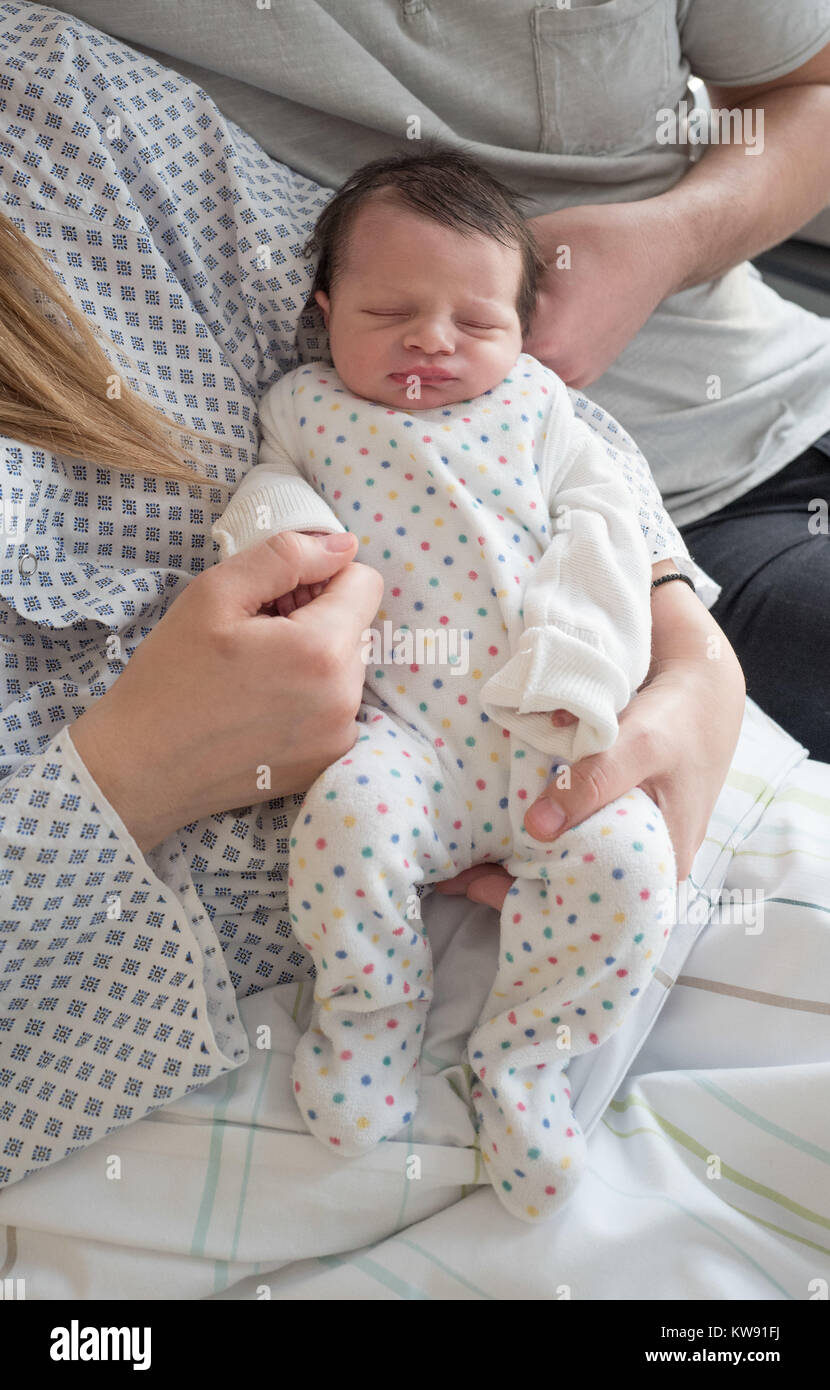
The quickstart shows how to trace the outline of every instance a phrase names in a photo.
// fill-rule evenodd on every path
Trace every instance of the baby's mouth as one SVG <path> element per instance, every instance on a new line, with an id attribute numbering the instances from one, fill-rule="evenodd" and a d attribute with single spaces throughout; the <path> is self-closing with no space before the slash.
<path id="1" fill-rule="evenodd" d="M 390 375 L 393 380 L 406 384 L 413 376 L 423 385 L 441 385 L 457 379 L 452 374 L 440 371 L 424 369 L 420 371 L 416 369 L 411 369 L 406 372 L 391 373 Z"/>

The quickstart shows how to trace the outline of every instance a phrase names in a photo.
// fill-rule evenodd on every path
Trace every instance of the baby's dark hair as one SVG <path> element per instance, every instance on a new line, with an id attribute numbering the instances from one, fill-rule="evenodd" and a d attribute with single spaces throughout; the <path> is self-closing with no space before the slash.
<path id="1" fill-rule="evenodd" d="M 539 282 L 545 265 L 532 231 L 517 205 L 527 197 L 500 181 L 464 151 L 431 140 L 419 153 L 400 153 L 369 162 L 356 169 L 323 209 L 302 252 L 307 256 L 319 251 L 319 259 L 310 297 L 318 290 L 330 295 L 345 264 L 351 230 L 358 209 L 379 189 L 392 189 L 400 201 L 422 215 L 463 234 L 482 233 L 521 251 L 522 272 L 516 307 L 523 335 L 528 333 L 535 309 Z"/>

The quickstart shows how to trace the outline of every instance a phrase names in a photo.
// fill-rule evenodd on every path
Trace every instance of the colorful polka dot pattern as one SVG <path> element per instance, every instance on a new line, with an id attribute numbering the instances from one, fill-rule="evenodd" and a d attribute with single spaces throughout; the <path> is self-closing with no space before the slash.
<path id="1" fill-rule="evenodd" d="M 359 717 L 364 729 L 351 751 L 329 768 L 312 786 L 297 817 L 290 843 L 289 910 L 295 934 L 315 960 L 317 973 L 311 1026 L 296 1049 L 293 1073 L 294 1094 L 312 1133 L 342 1155 L 355 1155 L 398 1132 L 414 1115 L 418 1097 L 418 1064 L 433 981 L 431 956 L 414 887 L 432 874 L 445 879 L 470 860 L 470 835 L 462 831 L 454 790 L 444 782 L 436 755 L 429 745 L 379 710 L 363 705 Z"/>
<path id="2" fill-rule="evenodd" d="M 334 1152 L 351 1157 L 396 1134 L 414 1117 L 418 1099 L 419 1059 L 432 988 L 431 950 L 417 910 L 413 885 L 451 875 L 477 861 L 469 835 L 469 806 L 459 806 L 454 785 L 436 776 L 437 759 L 426 743 L 370 705 L 361 707 L 362 731 L 353 749 L 313 784 L 295 823 L 291 842 L 290 911 L 295 933 L 316 962 L 317 980 L 311 1026 L 297 1046 L 293 1072 L 295 1098 L 311 1131 Z M 623 1022 L 656 968 L 670 928 L 664 890 L 674 888 L 674 857 L 665 822 L 651 799 L 637 789 L 546 846 L 523 830 L 524 809 L 552 771 L 515 740 L 508 808 L 516 832 L 514 853 L 501 859 L 517 877 L 501 911 L 499 972 L 468 1049 L 482 1153 L 501 1202 L 525 1220 L 546 1219 L 565 1201 L 584 1167 L 584 1145 L 571 1110 L 565 1069 L 571 1057 L 600 1046 Z M 532 758 L 537 786 L 526 776 Z"/>
<path id="3" fill-rule="evenodd" d="M 498 1196 L 513 1214 L 527 1221 L 547 1220 L 565 1203 L 584 1169 L 584 1140 L 571 1109 L 566 1069 L 571 1058 L 598 1048 L 623 1025 L 655 971 L 674 921 L 675 861 L 668 830 L 658 807 L 637 788 L 557 839 L 554 854 L 524 834 L 538 848 L 536 861 L 508 860 L 505 867 L 517 876 L 501 911 L 499 970 L 481 1018 L 468 1043 L 468 1057 L 476 1079 L 473 1089 L 482 1155 Z"/>
<path id="4" fill-rule="evenodd" d="M 476 694 L 512 656 L 509 638 L 522 632 L 522 594 L 551 538 L 550 499 L 545 494 L 544 452 L 551 409 L 570 409 L 557 376 L 524 352 L 503 382 L 473 401 L 411 412 L 356 398 L 330 366 L 308 365 L 284 376 L 270 392 L 271 414 L 312 487 L 360 542 L 356 558 L 382 572 L 387 585 L 373 628 L 423 633 L 423 660 L 369 663 L 366 683 L 381 708 L 389 708 L 432 740 L 452 742 L 461 768 L 467 758 L 480 765 L 480 791 L 487 789 L 480 734 L 485 720 Z M 459 658 L 455 672 L 443 654 L 452 633 L 451 654 L 469 656 L 469 672 Z M 601 446 L 613 454 L 613 447 L 604 439 Z"/>
<path id="5" fill-rule="evenodd" d="M 476 402 L 410 414 L 352 397 L 330 367 L 305 367 L 292 374 L 290 391 L 308 479 L 360 541 L 357 557 L 382 571 L 387 585 L 374 628 L 462 629 L 469 637 L 469 669 L 458 671 L 432 660 L 368 665 L 359 741 L 312 785 L 292 828 L 288 898 L 293 931 L 315 960 L 316 984 L 311 1026 L 297 1046 L 293 1072 L 294 1096 L 309 1128 L 331 1152 L 352 1157 L 399 1133 L 416 1113 L 424 1024 L 432 994 L 432 965 L 413 890 L 489 858 L 518 876 L 501 914 L 499 975 L 468 1050 L 482 1153 L 499 1200 L 522 1220 L 545 1220 L 563 1203 L 584 1167 L 584 1144 L 570 1106 L 566 1068 L 571 1056 L 598 1046 L 618 1028 L 650 979 L 669 930 L 656 890 L 675 887 L 673 850 L 659 809 L 637 790 L 548 846 L 524 831 L 523 817 L 557 766 L 486 717 L 477 696 L 485 681 L 508 661 L 522 623 L 521 594 L 550 538 L 549 508 L 539 477 L 549 376 L 539 362 L 522 354 L 510 378 Z"/>

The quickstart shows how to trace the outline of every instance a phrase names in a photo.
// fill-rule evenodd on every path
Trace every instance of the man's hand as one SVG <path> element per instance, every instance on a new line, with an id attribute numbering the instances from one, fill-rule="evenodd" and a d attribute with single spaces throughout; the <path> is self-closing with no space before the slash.
<path id="1" fill-rule="evenodd" d="M 633 203 L 577 206 L 530 219 L 537 241 L 548 267 L 541 285 L 535 315 L 523 349 L 556 372 L 568 386 L 582 390 L 599 378 L 642 327 L 658 303 L 672 292 L 678 254 L 676 225 L 672 217 L 655 206 L 656 199 Z"/>

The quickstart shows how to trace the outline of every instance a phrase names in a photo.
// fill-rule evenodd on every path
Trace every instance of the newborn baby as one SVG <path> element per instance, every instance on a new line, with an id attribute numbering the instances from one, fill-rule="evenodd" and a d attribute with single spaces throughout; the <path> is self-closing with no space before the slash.
<path id="1" fill-rule="evenodd" d="M 562 380 L 521 348 L 536 298 L 539 254 L 509 191 L 467 156 L 455 151 L 376 162 L 357 171 L 324 209 L 314 233 L 321 254 L 314 289 L 329 331 L 333 366 L 305 365 L 283 376 L 261 400 L 261 463 L 250 471 L 213 533 L 226 557 L 282 529 L 356 532 L 362 559 L 383 573 L 387 587 L 378 620 L 403 648 L 405 665 L 370 641 L 358 741 L 309 788 L 291 833 L 288 901 L 294 930 L 314 959 L 317 973 L 311 1027 L 298 1043 L 292 1075 L 296 1099 L 309 1130 L 335 1154 L 353 1156 L 398 1133 L 416 1113 L 423 1028 L 432 995 L 431 955 L 414 892 L 489 858 L 516 877 L 501 911 L 498 974 L 467 1049 L 481 1153 L 497 1194 L 509 1211 L 529 1222 L 549 1218 L 568 1197 L 585 1166 L 585 1141 L 571 1110 L 567 1066 L 572 1057 L 600 1046 L 624 1022 L 656 969 L 672 920 L 657 906 L 677 880 L 666 822 L 651 799 L 637 788 L 548 845 L 533 838 L 522 818 L 558 768 L 613 744 L 618 715 L 647 674 L 650 650 L 650 560 L 619 455 L 576 415 Z M 555 727 L 555 710 L 569 710 L 572 722 Z M 284 613 L 311 596 L 296 592 Z"/>

